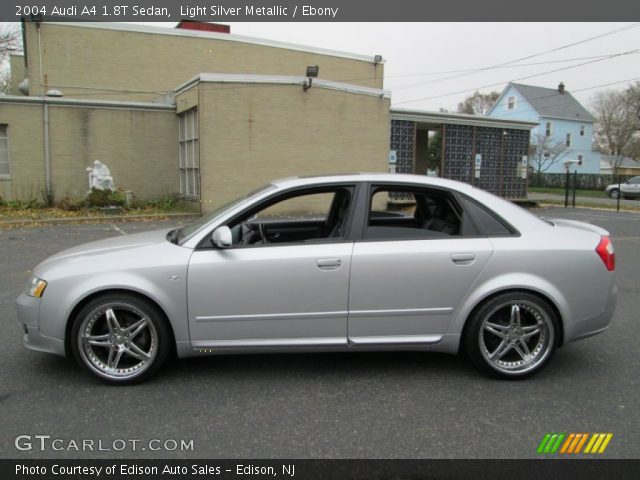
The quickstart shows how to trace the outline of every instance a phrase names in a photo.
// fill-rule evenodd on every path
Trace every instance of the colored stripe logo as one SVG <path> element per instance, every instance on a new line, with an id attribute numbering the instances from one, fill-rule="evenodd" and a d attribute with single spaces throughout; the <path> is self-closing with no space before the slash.
<path id="1" fill-rule="evenodd" d="M 603 454 L 614 435 L 611 433 L 561 433 L 552 432 L 545 435 L 538 447 L 537 454 L 577 454 L 581 453 L 590 454 Z"/>

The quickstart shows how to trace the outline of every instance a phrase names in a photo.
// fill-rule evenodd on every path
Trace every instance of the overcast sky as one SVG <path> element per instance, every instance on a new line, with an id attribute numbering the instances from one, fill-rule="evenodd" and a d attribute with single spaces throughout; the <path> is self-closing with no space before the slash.
<path id="1" fill-rule="evenodd" d="M 431 110 L 442 108 L 455 111 L 458 103 L 477 89 L 483 92 L 500 91 L 511 80 L 534 85 L 555 88 L 560 81 L 588 108 L 595 91 L 602 88 L 624 89 L 628 83 L 619 83 L 606 87 L 597 86 L 632 79 L 640 80 L 640 23 L 342 23 L 305 23 L 231 22 L 231 33 L 367 55 L 381 54 L 385 60 L 385 89 L 392 91 L 392 105 L 398 107 Z M 440 73 L 489 67 L 532 56 L 518 63 L 529 66 L 510 65 L 476 72 Z M 601 37 L 542 55 L 537 54 L 599 36 Z M 150 24 L 170 28 L 176 26 L 173 22 Z M 566 69 L 541 75 L 537 74 L 559 69 Z M 565 68 L 588 62 L 592 63 L 572 68 Z M 603 57 L 616 54 L 625 54 L 612 58 Z"/>
<path id="2" fill-rule="evenodd" d="M 479 89 L 483 92 L 500 91 L 508 81 L 597 60 L 593 57 L 623 53 L 639 49 L 638 52 L 518 81 L 522 83 L 555 88 L 561 80 L 570 91 L 636 78 L 640 79 L 640 23 L 367 23 L 237 23 L 231 22 L 231 33 L 369 55 L 381 54 L 385 60 L 385 88 L 392 92 L 392 105 L 399 107 L 432 110 L 443 108 L 455 111 L 457 104 L 478 87 L 497 85 Z M 625 27 L 632 27 L 623 31 L 520 62 L 529 64 L 579 58 L 585 59 L 527 66 L 498 68 L 445 79 L 458 74 L 439 74 L 438 72 L 488 67 L 536 54 L 613 31 Z M 596 89 L 573 93 L 587 107 Z M 625 89 L 625 82 L 605 88 Z M 448 95 L 463 90 L 471 92 Z"/>

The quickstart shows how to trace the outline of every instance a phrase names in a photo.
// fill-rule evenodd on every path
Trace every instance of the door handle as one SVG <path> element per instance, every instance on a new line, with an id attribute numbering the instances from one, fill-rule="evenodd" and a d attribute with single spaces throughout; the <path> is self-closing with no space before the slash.
<path id="1" fill-rule="evenodd" d="M 450 258 L 455 264 L 460 265 L 471 265 L 475 261 L 476 255 L 472 253 L 459 253 L 457 254 L 451 254 Z"/>
<path id="2" fill-rule="evenodd" d="M 328 258 L 330 259 L 320 259 L 316 260 L 316 263 L 317 267 L 323 270 L 333 270 L 339 268 L 341 265 L 341 261 L 342 260 L 338 259 Z"/>

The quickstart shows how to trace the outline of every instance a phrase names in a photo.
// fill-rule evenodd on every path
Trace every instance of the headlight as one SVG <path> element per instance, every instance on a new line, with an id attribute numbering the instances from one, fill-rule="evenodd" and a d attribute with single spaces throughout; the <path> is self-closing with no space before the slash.
<path id="1" fill-rule="evenodd" d="M 27 287 L 26 294 L 33 297 L 39 298 L 41 297 L 47 285 L 47 282 L 43 280 L 36 277 L 32 277 Z"/>

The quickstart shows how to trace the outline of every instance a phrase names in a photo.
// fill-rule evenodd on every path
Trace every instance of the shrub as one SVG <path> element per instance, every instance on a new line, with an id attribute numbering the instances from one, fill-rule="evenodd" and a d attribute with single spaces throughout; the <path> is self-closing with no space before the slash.
<path id="1" fill-rule="evenodd" d="M 6 201 L 4 204 L 5 207 L 11 210 L 20 210 L 37 208 L 39 206 L 36 199 L 32 199 L 28 200 L 24 200 Z"/>
<path id="2" fill-rule="evenodd" d="M 145 203 L 147 207 L 156 208 L 162 210 L 172 210 L 178 208 L 182 203 L 180 199 L 176 193 L 172 193 L 158 199 L 149 200 Z"/>
<path id="3" fill-rule="evenodd" d="M 85 199 L 88 206 L 95 207 L 118 206 L 125 206 L 125 193 L 120 191 L 102 190 L 93 187 Z"/>
<path id="4" fill-rule="evenodd" d="M 80 210 L 85 207 L 85 201 L 82 199 L 73 198 L 69 196 L 65 196 L 60 200 L 56 202 L 56 207 L 68 211 L 75 211 Z"/>

